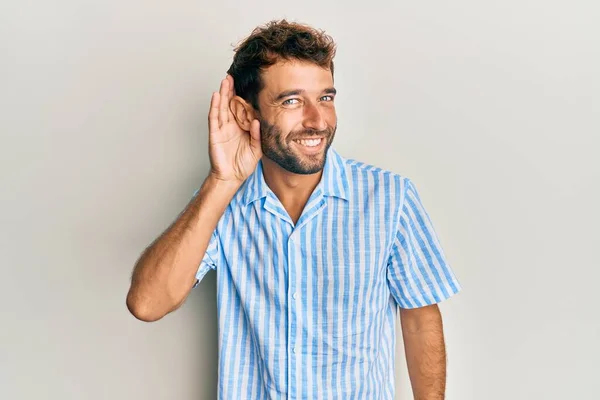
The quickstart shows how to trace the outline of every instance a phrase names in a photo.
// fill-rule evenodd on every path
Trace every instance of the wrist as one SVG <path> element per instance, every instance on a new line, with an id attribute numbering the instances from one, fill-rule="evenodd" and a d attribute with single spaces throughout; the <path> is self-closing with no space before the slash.
<path id="1" fill-rule="evenodd" d="M 230 180 L 224 180 L 218 177 L 211 172 L 208 175 L 205 180 L 205 184 L 213 190 L 229 195 L 233 196 L 241 186 L 242 182 Z"/>

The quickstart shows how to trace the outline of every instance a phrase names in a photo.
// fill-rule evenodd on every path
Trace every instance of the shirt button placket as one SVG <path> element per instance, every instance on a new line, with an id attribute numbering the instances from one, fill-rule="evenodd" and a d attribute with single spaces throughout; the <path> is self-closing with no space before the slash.
<path id="1" fill-rule="evenodd" d="M 288 394 L 290 399 L 294 399 L 296 395 L 295 391 L 296 369 L 295 371 L 296 363 L 295 355 L 297 352 L 295 336 L 296 334 L 296 301 L 289 301 L 288 314 L 289 323 L 290 328 L 289 332 L 290 336 L 288 342 L 291 352 L 288 361 L 289 374 L 288 375 Z M 289 287 L 289 293 L 292 293 L 291 298 L 295 299 L 297 298 L 296 283 L 297 250 L 295 244 L 293 234 L 289 238 L 288 245 Z"/>

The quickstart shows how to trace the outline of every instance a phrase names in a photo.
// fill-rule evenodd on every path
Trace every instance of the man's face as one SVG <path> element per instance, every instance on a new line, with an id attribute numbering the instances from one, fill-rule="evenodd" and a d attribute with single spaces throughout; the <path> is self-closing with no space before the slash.
<path id="1" fill-rule="evenodd" d="M 337 119 L 334 103 L 335 91 L 331 72 L 314 64 L 297 61 L 289 61 L 275 64 L 262 73 L 264 87 L 258 98 L 260 110 L 258 117 L 261 124 L 261 143 L 263 154 L 287 171 L 298 174 L 313 174 L 323 169 L 327 152 L 334 138 L 337 125 Z"/>

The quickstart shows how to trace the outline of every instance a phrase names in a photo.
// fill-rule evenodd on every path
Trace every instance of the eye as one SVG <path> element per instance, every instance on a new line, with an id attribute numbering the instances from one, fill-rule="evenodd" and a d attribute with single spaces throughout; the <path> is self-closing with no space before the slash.
<path id="1" fill-rule="evenodd" d="M 297 104 L 293 102 L 295 101 L 299 101 L 299 99 L 295 98 L 290 98 L 292 99 L 288 99 L 282 102 L 283 105 L 288 105 Z"/>
<path id="2" fill-rule="evenodd" d="M 329 95 L 324 95 L 326 96 L 322 96 L 321 99 L 323 101 L 333 101 L 333 96 Z"/>

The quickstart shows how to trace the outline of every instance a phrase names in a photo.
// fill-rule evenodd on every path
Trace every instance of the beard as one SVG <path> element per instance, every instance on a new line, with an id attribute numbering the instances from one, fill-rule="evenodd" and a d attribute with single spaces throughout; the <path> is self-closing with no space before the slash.
<path id="1" fill-rule="evenodd" d="M 326 161 L 327 152 L 333 141 L 337 126 L 320 131 L 312 129 L 307 129 L 299 131 L 293 131 L 283 139 L 282 131 L 278 126 L 270 124 L 264 120 L 260 119 L 261 145 L 263 155 L 270 159 L 284 169 L 290 172 L 304 175 L 317 173 L 323 169 Z M 300 137 L 307 138 L 313 136 L 321 136 L 325 142 L 324 150 L 317 154 L 311 155 L 302 154 L 294 151 L 292 147 L 292 141 Z"/>

